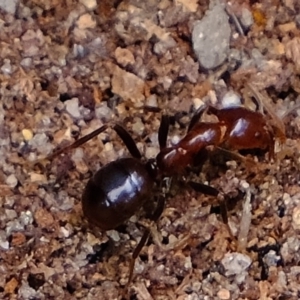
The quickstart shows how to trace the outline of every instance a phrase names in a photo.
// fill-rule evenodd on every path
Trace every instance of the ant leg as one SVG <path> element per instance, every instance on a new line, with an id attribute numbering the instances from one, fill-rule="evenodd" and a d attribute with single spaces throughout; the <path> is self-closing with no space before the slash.
<path id="1" fill-rule="evenodd" d="M 217 197 L 219 195 L 219 191 L 216 189 L 208 185 L 192 181 L 189 181 L 188 183 L 195 191 L 200 192 L 206 195 Z"/>
<path id="2" fill-rule="evenodd" d="M 220 207 L 220 211 L 222 220 L 226 227 L 229 234 L 230 238 L 234 245 L 238 245 L 239 244 L 237 239 L 232 232 L 232 231 L 229 225 L 228 218 L 228 211 L 227 207 L 226 200 L 223 193 L 220 192 L 216 189 L 210 186 L 204 184 L 193 182 L 188 182 L 189 185 L 195 190 L 207 195 L 216 196 L 218 200 Z"/>
<path id="3" fill-rule="evenodd" d="M 136 145 L 136 144 L 131 136 L 126 129 L 121 126 L 122 125 L 115 124 L 114 126 L 110 126 L 106 124 L 100 127 L 89 134 L 86 135 L 76 141 L 72 144 L 56 151 L 52 154 L 45 158 L 48 160 L 51 160 L 59 155 L 68 151 L 76 148 L 82 145 L 96 136 L 103 132 L 108 128 L 110 127 L 114 130 L 115 130 L 126 146 L 131 155 L 136 158 L 139 159 L 141 158 L 141 154 Z"/>
<path id="4" fill-rule="evenodd" d="M 122 140 L 126 146 L 128 150 L 132 156 L 138 159 L 141 159 L 142 156 L 140 152 L 137 147 L 135 142 L 127 130 L 123 127 L 121 125 L 115 124 L 113 127 L 113 128 Z"/>
<path id="5" fill-rule="evenodd" d="M 165 148 L 166 147 L 167 139 L 169 128 L 169 118 L 167 115 L 163 115 L 161 121 L 158 133 L 158 137 L 160 148 L 161 149 Z M 202 116 L 206 109 L 206 106 L 201 106 L 203 107 L 200 107 L 192 118 L 189 125 L 188 130 L 188 132 L 197 124 Z"/>
<path id="6" fill-rule="evenodd" d="M 207 107 L 204 105 L 200 107 L 196 112 L 191 119 L 190 123 L 188 127 L 188 131 L 186 132 L 190 132 L 199 121 L 205 111 Z"/>
<path id="7" fill-rule="evenodd" d="M 220 211 L 222 219 L 224 224 L 226 224 L 231 235 L 232 235 L 231 231 L 228 224 L 228 211 L 226 199 L 224 199 L 224 195 L 220 193 L 219 192 L 218 196 L 217 196 L 220 207 Z"/>
<path id="8" fill-rule="evenodd" d="M 125 288 L 126 291 L 128 287 L 132 280 L 135 262 L 139 254 L 146 243 L 149 237 L 150 233 L 150 227 L 149 227 L 147 228 L 146 228 L 140 241 L 136 247 L 132 255 L 132 258 L 130 263 L 130 267 L 128 281 L 126 285 L 126 290 Z M 165 198 L 163 197 L 159 197 L 158 201 L 157 206 L 151 217 L 151 221 L 153 222 L 157 222 L 161 215 L 164 209 L 165 203 Z"/>
<path id="9" fill-rule="evenodd" d="M 134 267 L 136 258 L 137 258 L 140 252 L 146 243 L 148 239 L 150 234 L 150 229 L 146 227 L 142 237 L 140 241 L 136 247 L 132 255 L 129 268 L 129 275 L 127 283 L 125 289 L 126 291 L 128 288 L 130 283 L 131 283 L 133 276 Z"/>
<path id="10" fill-rule="evenodd" d="M 166 148 L 168 132 L 169 130 L 169 118 L 167 115 L 163 115 L 161 119 L 161 121 L 158 133 L 158 138 L 160 149 L 162 149 Z"/>
<path id="11" fill-rule="evenodd" d="M 215 150 L 224 155 L 227 160 L 234 160 L 239 161 L 245 165 L 245 167 L 249 168 L 250 169 L 257 164 L 253 158 L 252 157 L 244 156 L 239 153 L 238 152 L 229 150 L 222 147 L 217 146 L 216 145 Z M 274 150 L 275 149 L 271 147 L 269 154 L 272 153 L 272 149 Z"/>
<path id="12" fill-rule="evenodd" d="M 198 171 L 201 169 L 204 164 L 210 157 L 210 152 L 207 148 L 203 148 L 195 155 L 193 159 L 193 163 L 191 165 L 192 167 L 196 167 Z"/>
<path id="13" fill-rule="evenodd" d="M 88 141 L 98 135 L 104 131 L 108 128 L 108 125 L 104 125 L 90 133 L 74 142 L 74 143 L 70 145 L 60 149 L 49 155 L 46 159 L 51 160 L 61 154 L 68 151 L 76 148 L 80 146 Z"/>
<path id="14" fill-rule="evenodd" d="M 226 201 L 221 193 L 216 189 L 208 185 L 196 182 L 190 181 L 187 183 L 196 191 L 206 195 L 217 197 L 219 201 L 221 214 L 223 222 L 226 224 L 228 224 L 228 218 Z"/>

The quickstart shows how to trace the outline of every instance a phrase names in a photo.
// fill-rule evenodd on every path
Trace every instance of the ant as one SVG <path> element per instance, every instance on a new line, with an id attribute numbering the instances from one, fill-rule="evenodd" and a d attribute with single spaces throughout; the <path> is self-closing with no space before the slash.
<path id="1" fill-rule="evenodd" d="M 212 106 L 200 108 L 192 118 L 188 127 L 187 133 L 176 145 L 168 147 L 167 142 L 169 127 L 169 118 L 166 114 L 162 116 L 158 134 L 158 139 L 160 150 L 155 159 L 143 161 L 142 156 L 129 132 L 119 124 L 104 125 L 70 145 L 53 153 L 46 158 L 50 160 L 62 153 L 80 146 L 110 127 L 115 131 L 124 143 L 132 157 L 122 158 L 109 163 L 96 172 L 88 182 L 82 196 L 82 207 L 84 215 L 90 223 L 104 230 L 114 229 L 126 221 L 144 206 L 153 192 L 155 184 L 161 185 L 162 179 L 182 175 L 183 171 L 189 166 L 201 163 L 207 158 L 208 147 L 220 147 L 231 151 L 259 149 L 269 154 L 269 158 L 274 158 L 274 146 L 278 133 L 268 122 L 266 116 L 260 112 L 251 110 L 238 106 L 219 109 Z M 135 260 L 148 239 L 150 232 L 149 228 L 144 231 L 143 236 L 133 252 L 130 267 L 128 285 L 132 279 Z M 219 195 L 219 191 L 211 186 L 194 182 L 188 182 L 195 190 L 215 197 Z M 165 197 L 159 196 L 157 202 L 156 207 L 150 218 L 154 223 L 158 220 L 164 210 Z M 215 115 L 218 122 L 202 122 L 201 118 L 204 112 Z M 227 216 L 222 219 L 227 223 Z"/>

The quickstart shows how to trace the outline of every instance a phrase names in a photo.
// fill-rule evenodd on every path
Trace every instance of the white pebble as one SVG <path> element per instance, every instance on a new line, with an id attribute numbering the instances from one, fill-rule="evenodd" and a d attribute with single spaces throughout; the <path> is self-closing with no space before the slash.
<path id="1" fill-rule="evenodd" d="M 9 248 L 9 242 L 7 241 L 1 241 L 0 244 L 0 248 L 2 248 L 4 250 L 8 250 Z"/>
<path id="2" fill-rule="evenodd" d="M 17 187 L 16 186 L 18 183 L 18 181 L 15 175 L 13 174 L 9 175 L 6 179 L 6 184 L 11 188 Z"/>
<path id="3" fill-rule="evenodd" d="M 31 211 L 27 210 L 28 211 L 23 211 L 21 212 L 19 220 L 20 220 L 21 224 L 25 225 L 23 226 L 28 226 L 26 225 L 32 224 L 33 220 L 33 216 Z"/>
<path id="4" fill-rule="evenodd" d="M 150 107 L 158 107 L 157 100 L 157 96 L 153 94 L 154 95 L 150 95 L 146 100 L 146 105 Z"/>
<path id="5" fill-rule="evenodd" d="M 227 253 L 224 257 L 221 262 L 226 272 L 225 271 L 226 276 L 237 275 L 241 274 L 244 271 L 251 265 L 251 258 L 248 256 L 240 253 L 234 252 L 236 253 Z"/>
<path id="6" fill-rule="evenodd" d="M 4 62 L 4 63 L 1 68 L 2 73 L 6 75 L 10 75 L 12 72 L 12 67 L 9 59 L 5 59 Z"/>
<path id="7" fill-rule="evenodd" d="M 193 98 L 192 100 L 194 108 L 197 110 L 202 106 L 205 104 L 200 98 Z"/>
<path id="8" fill-rule="evenodd" d="M 135 134 L 139 136 L 141 136 L 145 128 L 144 124 L 142 123 L 141 119 L 137 118 L 135 118 L 134 123 L 132 125 L 132 129 Z"/>
<path id="9" fill-rule="evenodd" d="M 22 59 L 21 63 L 20 61 L 21 66 L 26 67 L 30 67 L 32 63 L 32 58 L 28 57 L 23 59 Z"/>
<path id="10" fill-rule="evenodd" d="M 60 227 L 60 231 L 63 237 L 68 238 L 70 234 L 70 232 L 64 227 Z"/>
<path id="11" fill-rule="evenodd" d="M 8 1 L 7 0 L 3 1 L 0 1 L 0 8 L 6 12 L 12 14 L 12 15 L 15 14 L 17 8 L 18 2 L 18 0 L 12 0 Z"/>
<path id="12" fill-rule="evenodd" d="M 79 102 L 78 98 L 72 98 L 72 99 L 65 101 L 65 103 L 66 111 L 74 118 L 79 119 L 81 117 L 79 109 Z"/>
<path id="13" fill-rule="evenodd" d="M 29 144 L 34 148 L 38 149 L 45 146 L 48 142 L 48 138 L 46 134 L 44 133 L 37 133 L 39 134 L 35 134 L 33 138 L 30 140 Z"/>
<path id="14" fill-rule="evenodd" d="M 80 0 L 81 3 L 89 10 L 94 10 L 97 6 L 97 1 L 95 0 Z"/>
<path id="15" fill-rule="evenodd" d="M 117 242 L 120 241 L 120 237 L 118 232 L 115 230 L 109 230 L 108 232 L 107 230 L 107 234 L 113 241 Z"/>
<path id="16" fill-rule="evenodd" d="M 223 108 L 237 106 L 241 106 L 241 100 L 239 95 L 232 91 L 229 91 L 223 96 L 222 101 L 222 106 Z"/>

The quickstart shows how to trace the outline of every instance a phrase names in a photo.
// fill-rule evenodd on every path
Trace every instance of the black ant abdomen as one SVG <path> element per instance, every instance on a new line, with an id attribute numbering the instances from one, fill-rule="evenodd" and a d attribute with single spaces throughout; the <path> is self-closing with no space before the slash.
<path id="1" fill-rule="evenodd" d="M 153 181 L 143 163 L 137 159 L 133 158 L 124 158 L 111 162 L 96 172 L 92 178 L 88 182 L 82 197 L 82 203 L 83 213 L 91 223 L 102 229 L 107 230 L 113 229 L 122 224 L 138 211 L 143 205 L 147 198 L 149 199 L 153 188 Z"/>

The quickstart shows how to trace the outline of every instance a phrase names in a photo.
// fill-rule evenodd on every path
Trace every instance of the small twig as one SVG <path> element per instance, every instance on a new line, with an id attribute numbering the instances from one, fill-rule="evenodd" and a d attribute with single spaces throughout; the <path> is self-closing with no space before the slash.
<path id="1" fill-rule="evenodd" d="M 226 5 L 225 9 L 227 13 L 231 18 L 233 21 L 239 33 L 243 36 L 245 36 L 245 33 L 240 22 L 236 16 L 232 11 L 229 5 Z"/>
<path id="2" fill-rule="evenodd" d="M 242 184 L 242 188 L 245 190 L 246 194 L 246 198 L 243 207 L 243 211 L 241 220 L 240 225 L 240 230 L 238 236 L 238 248 L 241 252 L 245 250 L 247 246 L 247 242 L 248 234 L 250 229 L 252 213 L 251 212 L 252 208 L 251 203 L 251 194 L 249 184 L 243 180 Z"/>

